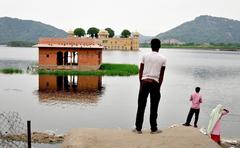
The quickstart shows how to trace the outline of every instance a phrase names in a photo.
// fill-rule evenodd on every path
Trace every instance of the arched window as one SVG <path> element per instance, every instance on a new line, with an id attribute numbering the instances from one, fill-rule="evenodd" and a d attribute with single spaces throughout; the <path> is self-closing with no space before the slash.
<path id="1" fill-rule="evenodd" d="M 68 64 L 69 66 L 72 62 L 72 59 L 71 52 L 68 52 Z"/>
<path id="2" fill-rule="evenodd" d="M 60 50 L 58 53 L 57 51 L 57 65 L 63 65 L 63 54 Z"/>
<path id="3" fill-rule="evenodd" d="M 67 65 L 68 63 L 68 52 L 66 52 L 68 51 L 64 52 L 64 65 Z"/>
<path id="4" fill-rule="evenodd" d="M 72 55 L 72 61 L 73 65 L 78 65 L 78 52 L 73 52 Z"/>
<path id="5" fill-rule="evenodd" d="M 77 66 L 78 64 L 78 52 L 75 52 L 75 62 Z"/>

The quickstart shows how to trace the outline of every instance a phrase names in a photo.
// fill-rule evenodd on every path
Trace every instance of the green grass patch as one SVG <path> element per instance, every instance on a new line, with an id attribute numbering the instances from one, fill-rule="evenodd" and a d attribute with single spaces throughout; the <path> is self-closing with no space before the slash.
<path id="1" fill-rule="evenodd" d="M 0 69 L 0 73 L 10 74 L 19 73 L 23 73 L 23 70 L 16 68 L 2 68 L 4 69 Z"/>
<path id="2" fill-rule="evenodd" d="M 106 63 L 101 65 L 99 70 L 93 71 L 87 71 L 69 70 L 38 70 L 38 74 L 42 75 L 46 74 L 51 75 L 86 75 L 103 76 L 127 76 L 134 75 L 138 74 L 138 66 L 133 64 L 114 64 Z"/>

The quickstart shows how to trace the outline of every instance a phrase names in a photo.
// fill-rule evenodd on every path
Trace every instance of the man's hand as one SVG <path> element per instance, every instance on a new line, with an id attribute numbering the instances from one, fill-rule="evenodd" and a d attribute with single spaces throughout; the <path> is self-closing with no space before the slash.
<path id="1" fill-rule="evenodd" d="M 160 88 L 161 86 L 163 81 L 165 69 L 165 66 L 162 66 L 160 71 L 159 80 Z"/>
<path id="2" fill-rule="evenodd" d="M 144 64 L 142 63 L 140 64 L 139 75 L 139 81 L 141 84 L 143 72 L 144 66 Z"/>
<path id="3" fill-rule="evenodd" d="M 229 113 L 229 110 L 225 109 L 222 110 L 227 111 L 225 112 Z"/>

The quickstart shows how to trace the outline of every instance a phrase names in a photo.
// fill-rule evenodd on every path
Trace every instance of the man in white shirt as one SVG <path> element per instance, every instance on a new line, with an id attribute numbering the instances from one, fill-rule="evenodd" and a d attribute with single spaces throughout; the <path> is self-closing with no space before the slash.
<path id="1" fill-rule="evenodd" d="M 143 133 L 142 132 L 142 126 L 144 118 L 144 114 L 148 96 L 150 92 L 150 116 L 151 134 L 160 133 L 160 130 L 158 130 L 157 125 L 158 107 L 161 95 L 160 92 L 160 88 L 162 84 L 165 69 L 166 65 L 166 58 L 158 52 L 161 46 L 161 43 L 159 39 L 153 39 L 152 38 L 151 43 L 152 52 L 148 54 L 143 56 L 142 59 L 140 66 L 139 74 L 140 88 L 138 98 L 138 106 L 135 125 L 136 127 L 133 131 L 139 134 Z"/>

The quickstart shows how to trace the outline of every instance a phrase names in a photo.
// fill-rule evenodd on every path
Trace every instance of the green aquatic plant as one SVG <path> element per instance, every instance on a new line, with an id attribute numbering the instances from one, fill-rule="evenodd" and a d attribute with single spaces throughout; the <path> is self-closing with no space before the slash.
<path id="1" fill-rule="evenodd" d="M 19 73 L 23 73 L 23 70 L 16 68 L 2 68 L 4 69 L 0 69 L 0 73 L 10 74 Z"/>
<path id="2" fill-rule="evenodd" d="M 99 70 L 91 71 L 87 71 L 69 70 L 44 70 L 42 69 L 38 70 L 38 74 L 42 75 L 46 74 L 53 75 L 86 75 L 103 76 L 127 76 L 134 75 L 138 74 L 138 66 L 133 64 L 114 64 L 106 63 L 101 65 Z"/>

